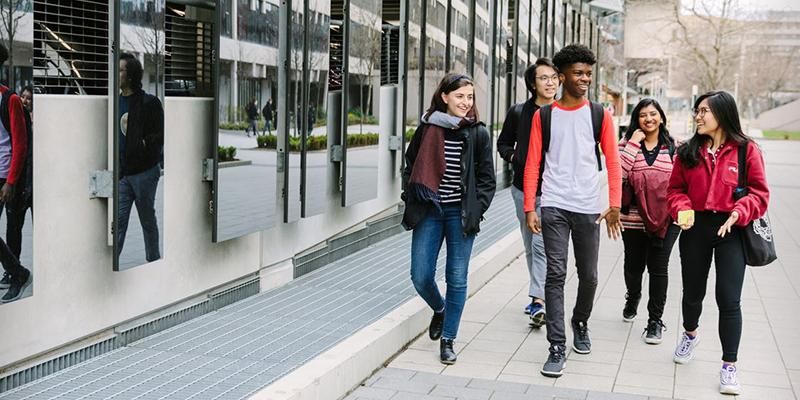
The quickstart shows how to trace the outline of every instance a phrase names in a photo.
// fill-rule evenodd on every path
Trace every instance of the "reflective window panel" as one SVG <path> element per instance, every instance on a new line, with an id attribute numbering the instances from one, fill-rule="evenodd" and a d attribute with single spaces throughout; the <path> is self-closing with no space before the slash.
<path id="1" fill-rule="evenodd" d="M 331 8 L 329 0 L 309 0 L 308 17 L 310 22 L 308 26 L 308 50 L 305 54 L 306 60 L 306 72 L 303 88 L 306 92 L 306 114 L 307 128 L 303 131 L 304 143 L 301 165 L 302 181 L 302 216 L 306 217 L 324 213 L 332 194 L 332 183 L 338 178 L 332 175 L 327 153 L 329 136 L 328 100 L 329 50 L 331 22 Z"/>
<path id="2" fill-rule="evenodd" d="M 216 158 L 217 171 L 215 197 L 216 222 L 213 239 L 217 242 L 268 229 L 277 222 L 277 143 L 278 103 L 278 43 L 279 7 L 270 2 L 230 1 L 237 10 L 235 25 L 238 41 L 225 36 L 224 30 L 220 30 L 219 45 L 219 77 L 217 101 L 217 110 L 219 123 Z M 220 14 L 223 24 L 225 15 Z"/>
<path id="3" fill-rule="evenodd" d="M 17 23 L 10 25 L 13 41 L 9 40 L 8 25 L 4 24 L 0 32 L 0 42 L 8 52 L 8 59 L 0 67 L 0 83 L 8 88 L 6 93 L 16 92 L 20 102 L 12 102 L 10 96 L 5 98 L 8 109 L 7 117 L 0 118 L 0 127 L 6 137 L 11 139 L 6 150 L 10 156 L 0 159 L 0 183 L 3 199 L 0 205 L 5 211 L 0 218 L 0 260 L 2 264 L 2 279 L 5 284 L 0 287 L 0 305 L 33 295 L 33 178 L 33 116 L 35 95 L 45 91 L 34 83 L 34 8 L 31 0 L 11 2 L 12 10 L 7 2 L 3 4 L 3 23 L 10 18 Z M 26 120 L 22 130 L 11 130 L 12 122 L 17 116 Z M 24 151 L 18 152 L 17 146 L 22 147 Z"/>
<path id="4" fill-rule="evenodd" d="M 114 125 L 117 131 L 114 136 L 117 152 L 115 156 L 115 199 L 116 211 L 114 231 L 116 258 L 114 262 L 114 270 L 123 270 L 161 259 L 163 255 L 163 211 L 164 127 L 165 15 L 165 4 L 163 0 L 144 2 L 133 0 L 121 0 L 119 12 L 119 56 L 116 82 L 118 95 L 115 100 Z"/>
<path id="5" fill-rule="evenodd" d="M 365 1 L 352 1 L 349 8 L 349 27 L 348 84 L 343 88 L 346 92 L 345 106 L 347 126 L 344 143 L 345 155 L 342 172 L 344 185 L 342 205 L 346 206 L 372 199 L 377 197 L 378 175 L 378 157 L 380 78 L 382 20 L 381 16 L 382 6 L 380 1 Z"/>

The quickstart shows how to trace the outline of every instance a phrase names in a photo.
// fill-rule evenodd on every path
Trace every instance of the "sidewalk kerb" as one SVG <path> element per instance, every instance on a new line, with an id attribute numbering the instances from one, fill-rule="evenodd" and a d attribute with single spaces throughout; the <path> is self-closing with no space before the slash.
<path id="1" fill-rule="evenodd" d="M 362 382 L 427 328 L 431 312 L 421 298 L 414 297 L 375 322 L 365 327 L 343 341 L 272 384 L 251 395 L 250 400 L 336 400 L 341 398 Z M 514 230 L 471 259 L 468 286 L 469 295 L 474 294 L 498 273 L 520 255 L 523 251 L 520 233 Z"/>

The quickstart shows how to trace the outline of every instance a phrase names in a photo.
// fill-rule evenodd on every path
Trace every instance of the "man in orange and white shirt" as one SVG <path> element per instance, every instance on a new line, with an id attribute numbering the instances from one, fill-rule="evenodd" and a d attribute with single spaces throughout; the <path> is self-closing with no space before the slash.
<path id="1" fill-rule="evenodd" d="M 587 47 L 580 45 L 568 45 L 553 57 L 563 88 L 563 97 L 551 106 L 542 108 L 534 114 L 524 176 L 524 207 L 528 227 L 535 233 L 542 232 L 547 262 L 545 293 L 548 305 L 546 322 L 550 353 L 540 372 L 545 376 L 557 377 L 562 375 L 566 359 L 564 317 L 564 286 L 567 273 L 569 238 L 572 238 L 579 281 L 576 305 L 570 318 L 574 336 L 572 349 L 579 354 L 588 354 L 591 350 L 588 325 L 597 285 L 599 238 L 599 222 L 606 219 L 609 236 L 617 239 L 620 234 L 621 172 L 616 137 L 611 114 L 586 98 L 592 79 L 592 67 L 597 59 Z M 598 143 L 604 155 L 608 181 L 609 206 L 604 212 L 601 191 L 600 156 L 597 149 Z M 536 193 L 542 164 L 541 217 L 535 212 Z M 593 119 L 601 125 L 598 138 L 595 131 Z M 549 132 L 542 118 L 543 113 L 549 117 Z"/>

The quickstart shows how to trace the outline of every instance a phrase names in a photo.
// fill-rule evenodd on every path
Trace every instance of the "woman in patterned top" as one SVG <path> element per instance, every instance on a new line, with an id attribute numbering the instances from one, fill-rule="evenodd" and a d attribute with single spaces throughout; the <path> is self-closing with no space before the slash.
<path id="1" fill-rule="evenodd" d="M 679 226 L 673 224 L 668 212 L 666 193 L 672 169 L 672 162 L 675 144 L 666 127 L 666 117 L 659 103 L 655 99 L 646 98 L 638 103 L 631 114 L 631 122 L 624 138 L 619 145 L 624 184 L 621 220 L 623 224 L 624 260 L 624 276 L 627 292 L 623 315 L 623 321 L 631 322 L 635 319 L 642 289 L 642 276 L 646 267 L 649 274 L 648 322 L 644 332 L 644 341 L 649 344 L 659 344 L 662 340 L 662 331 L 665 327 L 661 319 L 666 301 L 668 282 L 668 266 L 671 250 L 680 232 Z"/>
<path id="2" fill-rule="evenodd" d="M 474 84 L 469 76 L 458 74 L 447 74 L 440 83 L 406 151 L 406 166 L 403 172 L 403 199 L 406 204 L 403 222 L 405 228 L 413 231 L 411 249 L 411 279 L 416 290 L 431 308 L 433 312 L 428 334 L 432 340 L 440 340 L 440 361 L 445 364 L 455 364 L 456 356 L 453 348 L 467 294 L 467 277 L 473 242 L 483 215 L 494 197 L 495 181 L 490 136 L 485 126 L 479 119 L 474 103 Z M 447 247 L 445 274 L 447 287 L 445 299 L 440 293 L 436 283 L 436 267 L 439 251 L 444 241 Z"/>

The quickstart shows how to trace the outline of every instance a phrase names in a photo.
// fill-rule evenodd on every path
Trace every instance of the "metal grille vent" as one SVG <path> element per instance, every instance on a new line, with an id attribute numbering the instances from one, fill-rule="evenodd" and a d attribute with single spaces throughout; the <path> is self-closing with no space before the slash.
<path id="1" fill-rule="evenodd" d="M 330 56 L 329 65 L 330 69 L 328 82 L 329 90 L 341 90 L 343 81 L 343 61 L 344 57 L 343 52 L 344 39 L 343 34 L 344 4 L 342 0 L 332 0 L 331 5 L 330 38 Z"/>
<path id="2" fill-rule="evenodd" d="M 382 42 L 381 50 L 381 64 L 380 68 L 381 76 L 381 85 L 399 84 L 399 45 L 400 31 L 398 26 L 387 24 L 383 25 L 381 40 Z"/>
<path id="3" fill-rule="evenodd" d="M 33 66 L 34 84 L 46 93 L 53 94 L 79 94 L 108 95 L 108 61 L 109 57 L 108 44 L 109 33 L 108 20 L 108 2 L 95 0 L 34 0 L 34 43 Z"/>
<path id="4" fill-rule="evenodd" d="M 175 3 L 167 3 L 167 9 L 165 23 L 166 52 L 165 57 L 165 77 L 166 95 L 173 96 L 193 96 L 206 97 L 213 96 L 213 24 L 208 21 L 202 21 L 197 18 L 206 15 L 211 17 L 210 11 L 205 11 L 196 7 L 182 5 Z"/>
<path id="5" fill-rule="evenodd" d="M 209 295 L 207 299 L 189 307 L 177 311 L 124 331 L 117 332 L 113 337 L 43 362 L 37 364 L 25 369 L 0 377 L 0 393 L 26 384 L 106 353 L 193 319 L 259 293 L 260 279 L 256 277 L 240 284 L 220 292 Z"/>

